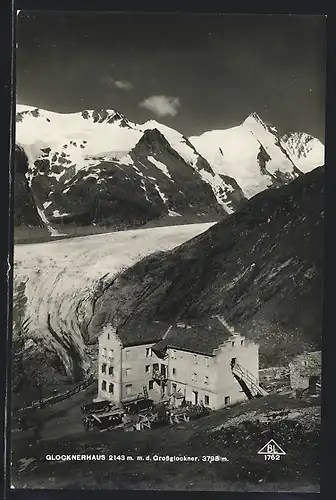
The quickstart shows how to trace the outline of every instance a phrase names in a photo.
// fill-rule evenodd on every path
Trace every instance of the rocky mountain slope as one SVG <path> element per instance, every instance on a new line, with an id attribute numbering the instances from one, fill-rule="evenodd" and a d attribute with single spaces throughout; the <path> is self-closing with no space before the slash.
<path id="1" fill-rule="evenodd" d="M 301 351 L 319 346 L 321 339 L 321 319 L 323 188 L 323 169 L 319 168 L 279 189 L 271 189 L 257 195 L 239 211 L 183 245 L 171 251 L 149 256 L 118 277 L 97 302 L 92 320 L 89 327 L 90 336 L 95 337 L 106 322 L 140 321 L 148 318 L 164 320 L 193 318 L 208 314 L 221 313 L 235 328 L 260 342 L 261 365 L 286 364 L 290 355 Z"/>
<path id="2" fill-rule="evenodd" d="M 23 149 L 17 146 L 16 145 L 14 158 L 15 160 L 15 178 L 14 203 L 15 209 L 13 214 L 15 227 L 24 224 L 31 226 L 43 227 L 43 223 L 38 213 L 36 202 L 29 187 L 27 178 L 28 170 L 27 158 Z"/>
<path id="3" fill-rule="evenodd" d="M 139 125 L 114 110 L 86 110 L 80 113 L 60 114 L 18 104 L 16 116 L 16 164 L 20 163 L 27 181 L 26 194 L 22 191 L 22 174 L 16 174 L 16 197 L 15 210 L 22 215 L 15 219 L 16 226 L 41 224 L 54 234 L 70 226 L 103 225 L 118 229 L 137 227 L 162 217 L 209 216 L 216 220 L 239 209 L 249 197 L 271 186 L 281 186 L 303 173 L 324 163 L 324 147 L 319 141 L 305 134 L 290 134 L 281 138 L 275 128 L 266 126 L 256 114 L 250 115 L 241 126 L 222 131 L 213 131 L 188 139 L 179 132 L 153 120 Z M 24 208 L 28 195 L 32 209 L 26 212 Z M 31 219 L 31 210 L 39 213 L 39 221 Z"/>
<path id="4" fill-rule="evenodd" d="M 318 168 L 281 188 L 267 190 L 254 197 L 239 211 L 215 225 L 193 225 L 135 230 L 33 245 L 17 245 L 14 254 L 14 369 L 21 378 L 29 379 L 31 366 L 40 366 L 44 374 L 50 374 L 51 369 L 68 377 L 81 378 L 90 361 L 88 346 L 94 344 L 104 324 L 153 319 L 169 320 L 220 313 L 237 329 L 260 342 L 261 366 L 286 365 L 289 357 L 302 350 L 320 347 L 321 333 L 322 239 L 323 211 L 323 168 Z"/>

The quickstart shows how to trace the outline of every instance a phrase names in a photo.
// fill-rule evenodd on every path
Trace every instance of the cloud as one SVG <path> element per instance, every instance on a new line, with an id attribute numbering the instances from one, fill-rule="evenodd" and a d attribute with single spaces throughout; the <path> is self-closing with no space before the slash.
<path id="1" fill-rule="evenodd" d="M 124 90 L 130 90 L 134 88 L 133 84 L 127 81 L 119 80 L 115 81 L 114 80 L 114 85 L 118 88 Z"/>
<path id="2" fill-rule="evenodd" d="M 135 87 L 134 86 L 131 82 L 124 80 L 116 80 L 111 77 L 107 77 L 105 80 L 106 83 L 110 85 L 112 85 L 119 89 L 128 91 L 133 89 Z"/>
<path id="3" fill-rule="evenodd" d="M 178 108 L 181 106 L 179 97 L 171 97 L 163 95 L 156 95 L 147 98 L 138 104 L 139 106 L 147 109 L 153 112 L 159 117 L 168 116 L 166 115 L 175 116 L 178 112 Z"/>

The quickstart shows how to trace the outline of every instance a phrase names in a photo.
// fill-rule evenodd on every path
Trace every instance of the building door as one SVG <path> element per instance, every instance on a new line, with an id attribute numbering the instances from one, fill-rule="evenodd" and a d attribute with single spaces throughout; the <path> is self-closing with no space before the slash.
<path id="1" fill-rule="evenodd" d="M 165 374 L 166 366 L 163 364 L 161 364 L 161 375 L 164 376 L 165 376 Z"/>
<path id="2" fill-rule="evenodd" d="M 235 365 L 236 363 L 236 358 L 231 358 L 231 364 L 230 362 L 231 366 L 231 368 L 232 370 Z"/>
<path id="3" fill-rule="evenodd" d="M 193 391 L 193 404 L 196 405 L 198 404 L 198 393 L 197 391 Z"/>
<path id="4" fill-rule="evenodd" d="M 312 394 L 316 394 L 317 390 L 316 386 L 317 382 L 318 384 L 319 378 L 318 376 L 311 376 L 309 379 L 309 393 Z"/>

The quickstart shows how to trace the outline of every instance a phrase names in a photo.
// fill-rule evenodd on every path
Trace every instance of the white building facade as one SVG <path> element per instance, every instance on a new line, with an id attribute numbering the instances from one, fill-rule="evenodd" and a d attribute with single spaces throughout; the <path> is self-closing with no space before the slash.
<path id="1" fill-rule="evenodd" d="M 168 387 L 170 392 L 183 392 L 186 400 L 196 404 L 203 404 L 215 409 L 247 399 L 246 395 L 237 379 L 233 375 L 231 367 L 232 360 L 245 368 L 259 384 L 258 346 L 239 334 L 235 334 L 216 349 L 212 355 L 200 354 L 172 348 L 168 348 Z"/>
<path id="2" fill-rule="evenodd" d="M 215 409 L 247 399 L 246 394 L 232 371 L 232 363 L 236 363 L 243 367 L 258 384 L 259 382 L 258 345 L 248 340 L 242 335 L 226 331 L 225 339 L 213 349 L 196 352 L 194 347 L 188 345 L 187 340 L 183 346 L 174 345 L 175 341 L 167 337 L 164 352 L 157 353 L 158 340 L 145 341 L 131 345 L 130 342 L 124 342 L 116 329 L 109 325 L 104 328 L 99 338 L 98 379 L 98 398 L 112 401 L 117 403 L 131 396 L 148 393 L 149 398 L 158 401 L 175 393 L 183 394 L 185 400 L 195 404 L 202 404 L 210 408 Z M 165 329 L 157 335 L 163 337 Z M 184 332 L 181 327 L 181 340 Z"/>

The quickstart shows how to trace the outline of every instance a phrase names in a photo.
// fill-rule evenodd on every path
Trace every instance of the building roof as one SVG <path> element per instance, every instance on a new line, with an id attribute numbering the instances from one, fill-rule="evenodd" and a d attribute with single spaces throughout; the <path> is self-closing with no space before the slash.
<path id="1" fill-rule="evenodd" d="M 312 352 L 305 352 L 294 357 L 291 362 L 290 364 L 297 364 L 295 363 L 301 364 L 301 362 L 306 361 L 309 367 L 310 366 L 321 366 L 322 360 L 322 355 L 321 351 L 316 351 Z"/>
<path id="2" fill-rule="evenodd" d="M 314 352 L 307 352 L 296 356 L 289 364 L 290 367 L 296 370 L 299 368 L 301 375 L 305 375 L 309 376 L 320 372 L 322 363 L 322 355 L 321 351 L 316 351 Z"/>
<path id="3" fill-rule="evenodd" d="M 186 322 L 178 322 L 173 324 L 167 322 L 155 321 L 144 323 L 138 322 L 125 324 L 117 327 L 116 333 L 124 347 L 131 346 L 155 343 L 152 350 L 160 357 L 164 357 L 168 347 L 187 351 L 200 354 L 213 355 L 213 351 L 222 343 L 231 337 L 235 333 L 225 321 L 216 316 L 212 316 L 199 320 L 189 320 Z"/>
<path id="4" fill-rule="evenodd" d="M 212 317 L 202 320 L 192 320 L 187 323 L 179 323 L 172 325 L 165 338 L 159 341 L 153 348 L 154 352 L 159 353 L 163 353 L 168 347 L 200 354 L 209 355 L 213 355 L 213 351 L 221 344 L 232 336 L 234 332 L 228 325 L 223 323 L 218 317 Z"/>
<path id="5" fill-rule="evenodd" d="M 163 337 L 165 333 L 171 324 L 167 323 L 154 321 L 149 323 L 143 323 L 139 322 L 135 323 L 130 323 L 117 327 L 116 333 L 122 343 L 124 347 L 134 345 L 151 344 L 160 341 Z"/>

